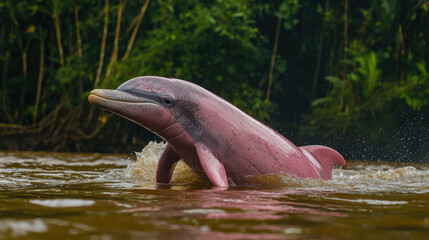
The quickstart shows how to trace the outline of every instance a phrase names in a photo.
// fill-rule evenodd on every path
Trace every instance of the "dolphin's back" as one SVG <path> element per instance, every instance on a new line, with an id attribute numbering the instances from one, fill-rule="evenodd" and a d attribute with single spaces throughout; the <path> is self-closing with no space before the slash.
<path id="1" fill-rule="evenodd" d="M 314 145 L 312 146 L 298 147 L 279 133 L 245 113 L 230 103 L 210 92 L 207 92 L 206 98 L 201 98 L 200 111 L 207 113 L 202 121 L 207 133 L 210 132 L 211 139 L 215 142 L 205 139 L 201 140 L 205 142 L 215 151 L 220 161 L 225 167 L 227 174 L 234 182 L 242 180 L 242 177 L 248 175 L 260 175 L 280 173 L 291 173 L 304 178 L 321 178 L 327 180 L 331 179 L 332 169 L 335 164 L 344 165 L 344 160 L 339 153 L 332 149 L 327 147 Z"/>

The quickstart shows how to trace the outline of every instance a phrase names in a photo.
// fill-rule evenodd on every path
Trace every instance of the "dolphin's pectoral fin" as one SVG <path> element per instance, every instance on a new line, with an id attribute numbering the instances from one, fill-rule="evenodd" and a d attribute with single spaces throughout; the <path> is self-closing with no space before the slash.
<path id="1" fill-rule="evenodd" d="M 159 183 L 169 183 L 172 177 L 173 172 L 177 162 L 180 160 L 180 157 L 169 144 L 167 144 L 160 158 L 157 166 L 156 177 L 156 182 Z"/>
<path id="2" fill-rule="evenodd" d="M 332 170 L 335 165 L 345 165 L 345 161 L 341 154 L 338 153 L 338 152 L 331 148 L 325 146 L 315 145 L 311 145 L 307 146 L 303 146 L 299 148 L 304 152 L 307 152 L 311 154 L 317 161 L 320 165 L 321 169 L 318 169 L 319 172 L 322 179 L 329 180 L 332 178 Z"/>
<path id="3" fill-rule="evenodd" d="M 206 175 L 212 184 L 217 187 L 228 187 L 228 182 L 226 173 L 225 169 L 223 165 L 206 145 L 202 143 L 196 143 L 195 145 L 196 149 L 199 159 L 201 165 Z"/>

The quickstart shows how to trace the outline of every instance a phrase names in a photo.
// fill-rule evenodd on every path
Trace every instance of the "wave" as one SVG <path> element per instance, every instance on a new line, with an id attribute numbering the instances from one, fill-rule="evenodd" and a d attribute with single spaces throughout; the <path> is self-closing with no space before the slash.
<path id="1" fill-rule="evenodd" d="M 429 192 L 429 170 L 428 166 L 422 164 L 414 166 L 397 166 L 395 164 L 368 162 L 347 161 L 346 166 L 342 168 L 334 168 L 332 180 L 327 181 L 319 179 L 302 179 L 290 174 L 274 174 L 248 177 L 251 182 L 245 187 L 289 187 L 302 190 L 346 192 L 378 192 L 382 191 L 397 192 L 415 192 L 424 193 Z M 128 165 L 127 169 L 124 172 L 124 177 L 136 181 L 155 182 L 156 169 L 158 161 L 167 143 L 150 142 L 141 152 L 136 152 L 137 161 Z M 177 184 L 182 183 L 186 184 L 198 182 L 207 182 L 202 179 L 189 168 L 183 161 L 179 161 L 175 169 L 172 179 L 172 184 Z"/>

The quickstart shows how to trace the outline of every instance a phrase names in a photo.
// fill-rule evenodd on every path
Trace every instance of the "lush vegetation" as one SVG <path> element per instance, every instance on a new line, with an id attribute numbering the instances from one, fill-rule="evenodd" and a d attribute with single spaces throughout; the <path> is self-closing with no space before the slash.
<path id="1" fill-rule="evenodd" d="M 0 112 L 0 148 L 5 149 L 30 149 L 80 151 L 130 151 L 132 145 L 141 146 L 142 142 L 154 137 L 135 125 L 89 106 L 86 99 L 92 88 L 114 88 L 128 79 L 143 75 L 156 75 L 180 78 L 194 82 L 218 94 L 298 143 L 328 143 L 344 151 L 347 157 L 360 158 L 387 158 L 376 148 L 400 145 L 401 131 L 417 133 L 417 148 L 428 149 L 429 76 L 429 2 L 425 0 L 366 0 L 360 1 L 338 0 L 309 1 L 287 0 L 266 1 L 242 0 L 185 1 L 181 0 L 134 1 L 120 0 L 37 0 L 3 0 L 0 4 L 0 67 L 1 71 Z M 404 131 L 403 125 L 410 121 L 416 125 Z M 367 145 L 374 146 L 374 151 L 366 151 Z"/>

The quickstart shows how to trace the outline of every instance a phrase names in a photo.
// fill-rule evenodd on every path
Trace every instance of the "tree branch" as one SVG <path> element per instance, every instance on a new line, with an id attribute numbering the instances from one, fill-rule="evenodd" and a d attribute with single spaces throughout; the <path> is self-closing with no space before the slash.
<path id="1" fill-rule="evenodd" d="M 106 78 L 109 78 L 109 76 L 110 76 L 113 64 L 117 61 L 118 52 L 119 46 L 119 40 L 120 30 L 122 15 L 123 11 L 125 6 L 126 0 L 120 0 L 118 9 L 118 13 L 116 27 L 115 34 L 114 45 L 111 57 L 108 68 L 107 67 Z"/>
<path id="2" fill-rule="evenodd" d="M 143 6 L 139 15 L 138 14 L 137 22 L 135 26 L 131 37 L 125 54 L 123 57 L 123 59 L 127 59 L 128 56 L 132 48 L 133 44 L 135 40 L 136 35 L 145 13 L 149 4 L 150 0 L 146 0 Z"/>
<path id="3" fill-rule="evenodd" d="M 103 66 L 105 51 L 107 35 L 108 28 L 109 10 L 109 0 L 105 0 L 105 7 L 104 12 L 105 10 L 104 19 L 103 35 L 102 39 L 101 48 L 100 54 L 98 67 L 94 84 L 94 87 L 98 86 L 99 78 L 100 80 L 101 73 Z"/>
<path id="4" fill-rule="evenodd" d="M 273 77 L 273 72 L 275 64 L 275 61 L 278 45 L 279 36 L 281 24 L 281 17 L 279 16 L 278 18 L 276 30 L 275 42 L 273 47 L 273 51 L 271 59 L 269 75 L 268 84 L 266 95 L 266 100 L 269 101 L 270 99 L 270 94 L 272 85 Z"/>

